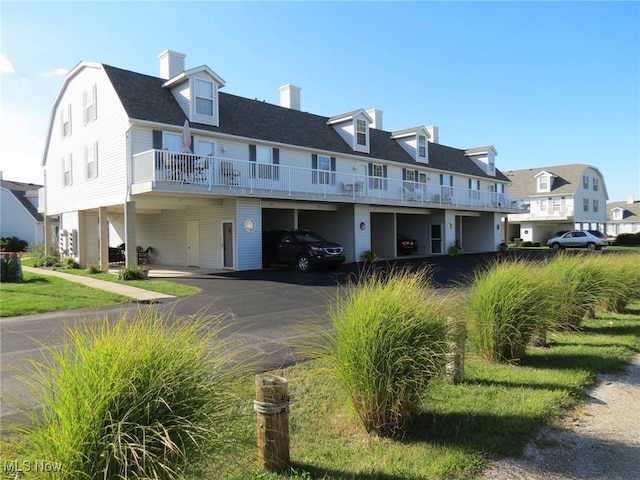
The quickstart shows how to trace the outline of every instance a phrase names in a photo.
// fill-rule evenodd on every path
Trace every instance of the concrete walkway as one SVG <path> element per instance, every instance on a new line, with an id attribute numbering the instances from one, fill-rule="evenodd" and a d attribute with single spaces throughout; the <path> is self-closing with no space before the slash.
<path id="1" fill-rule="evenodd" d="M 52 270 L 44 268 L 38 268 L 22 266 L 23 271 L 39 275 L 45 275 L 57 277 L 69 281 L 81 284 L 93 288 L 103 290 L 132 298 L 140 302 L 151 302 L 162 299 L 171 299 L 175 296 L 150 291 L 144 289 L 113 282 L 101 280 L 85 276 L 64 273 L 57 270 Z"/>

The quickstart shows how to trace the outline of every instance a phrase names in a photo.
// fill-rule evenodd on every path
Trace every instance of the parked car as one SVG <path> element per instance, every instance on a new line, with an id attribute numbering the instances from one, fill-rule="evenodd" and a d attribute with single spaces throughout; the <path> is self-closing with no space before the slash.
<path id="1" fill-rule="evenodd" d="M 418 244 L 417 240 L 410 238 L 403 234 L 397 234 L 397 248 L 398 254 L 409 254 L 418 251 Z"/>
<path id="2" fill-rule="evenodd" d="M 563 235 L 551 238 L 547 242 L 547 246 L 556 250 L 567 248 L 586 248 L 589 250 L 598 250 L 609 244 L 607 238 L 602 232 L 592 230 L 582 231 L 574 230 L 564 233 Z"/>
<path id="3" fill-rule="evenodd" d="M 344 248 L 338 243 L 328 241 L 318 234 L 308 230 L 272 230 L 264 233 L 263 238 L 263 267 L 267 267 L 273 264 L 282 264 L 295 267 L 300 271 L 307 271 L 314 267 L 325 266 L 336 270 L 345 260 Z"/>

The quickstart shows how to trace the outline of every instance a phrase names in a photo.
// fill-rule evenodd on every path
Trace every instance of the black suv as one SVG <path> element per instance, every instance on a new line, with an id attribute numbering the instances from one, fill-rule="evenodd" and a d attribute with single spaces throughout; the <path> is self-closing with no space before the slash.
<path id="1" fill-rule="evenodd" d="M 309 230 L 272 230 L 263 233 L 263 267 L 267 267 L 273 264 L 284 264 L 295 267 L 300 271 L 308 271 L 313 266 L 326 266 L 336 270 L 345 260 L 344 248 L 336 243 L 327 241 L 319 235 Z"/>

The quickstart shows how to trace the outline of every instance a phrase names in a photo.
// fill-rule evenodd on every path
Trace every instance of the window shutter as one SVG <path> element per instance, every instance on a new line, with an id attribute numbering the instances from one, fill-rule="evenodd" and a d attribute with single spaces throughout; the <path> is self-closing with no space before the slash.
<path id="1" fill-rule="evenodd" d="M 383 189 L 386 190 L 388 189 L 387 172 L 387 165 L 383 165 L 383 179 L 384 177 L 383 185 Z"/>
<path id="2" fill-rule="evenodd" d="M 97 84 L 94 84 L 93 87 L 93 103 L 94 101 L 93 108 L 93 113 L 92 111 L 93 116 L 92 120 L 96 120 L 97 118 Z"/>
<path id="3" fill-rule="evenodd" d="M 156 150 L 161 150 L 163 146 L 163 138 L 162 131 L 158 130 L 152 130 L 152 148 Z M 155 163 L 156 169 L 162 169 L 164 166 L 162 155 L 160 152 L 155 152 Z"/>
<path id="4" fill-rule="evenodd" d="M 414 181 L 415 183 L 419 182 L 419 173 L 417 169 L 415 170 L 414 171 Z"/>
<path id="5" fill-rule="evenodd" d="M 336 183 L 336 174 L 335 176 L 336 168 L 336 157 L 330 157 L 330 166 L 332 174 L 331 175 L 331 185 L 335 185 Z"/>
<path id="6" fill-rule="evenodd" d="M 443 174 L 441 174 L 439 175 L 440 179 L 440 185 L 443 185 Z"/>
<path id="7" fill-rule="evenodd" d="M 158 130 L 153 130 L 152 132 L 153 144 L 153 148 L 156 149 L 162 149 L 163 145 L 161 144 L 163 143 L 162 138 L 162 131 Z"/>
<path id="8" fill-rule="evenodd" d="M 279 180 L 279 149 L 277 148 L 273 148 L 272 151 L 272 160 L 274 165 L 273 180 Z"/>
<path id="9" fill-rule="evenodd" d="M 249 160 L 252 162 L 256 162 L 257 160 L 256 145 L 250 143 L 249 148 Z M 256 178 L 256 167 L 255 163 L 251 165 L 251 176 L 252 178 Z"/>
<path id="10" fill-rule="evenodd" d="M 89 121 L 87 109 L 87 94 L 86 90 L 83 94 L 83 109 L 82 107 L 83 113 L 83 122 L 85 125 Z"/>
<path id="11" fill-rule="evenodd" d="M 373 171 L 373 164 L 369 162 L 368 166 L 369 186 L 369 188 L 374 188 L 374 184 Z"/>
<path id="12" fill-rule="evenodd" d="M 318 166 L 318 155 L 316 154 L 312 154 L 312 184 L 317 184 L 318 182 L 318 174 L 317 170 Z"/>
<path id="13" fill-rule="evenodd" d="M 406 174 L 407 170 L 408 169 L 404 168 L 402 170 L 402 177 L 403 181 L 406 181 Z"/>

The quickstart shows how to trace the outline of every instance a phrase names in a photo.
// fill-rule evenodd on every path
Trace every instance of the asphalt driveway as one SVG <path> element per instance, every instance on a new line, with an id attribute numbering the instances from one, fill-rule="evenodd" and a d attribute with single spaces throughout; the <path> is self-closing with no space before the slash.
<path id="1" fill-rule="evenodd" d="M 174 277 L 173 281 L 198 287 L 203 291 L 195 296 L 176 299 L 165 299 L 151 305 L 141 304 L 128 304 L 96 309 L 86 309 L 6 318 L 0 319 L 0 380 L 2 399 L 0 403 L 0 419 L 6 420 L 17 417 L 16 402 L 32 403 L 28 390 L 14 378 L 17 370 L 28 366 L 29 359 L 41 359 L 42 351 L 41 345 L 56 346 L 61 344 L 65 327 L 80 323 L 99 323 L 105 318 L 115 319 L 124 315 L 131 316 L 147 308 L 157 309 L 181 322 L 198 315 L 217 315 L 225 328 L 220 336 L 230 340 L 233 346 L 243 350 L 253 361 L 257 369 L 272 369 L 288 365 L 296 360 L 295 340 L 305 335 L 305 323 L 325 320 L 328 306 L 340 288 L 350 279 L 357 279 L 363 268 L 362 264 L 343 265 L 339 272 L 317 271 L 302 273 L 290 269 L 280 268 L 241 272 L 227 272 L 191 277 Z M 379 262 L 375 268 L 387 269 L 408 267 L 413 268 L 427 267 L 431 270 L 435 288 L 447 288 L 465 282 L 475 270 L 495 260 L 499 254 L 468 255 L 418 258 L 407 257 L 389 262 Z"/>

